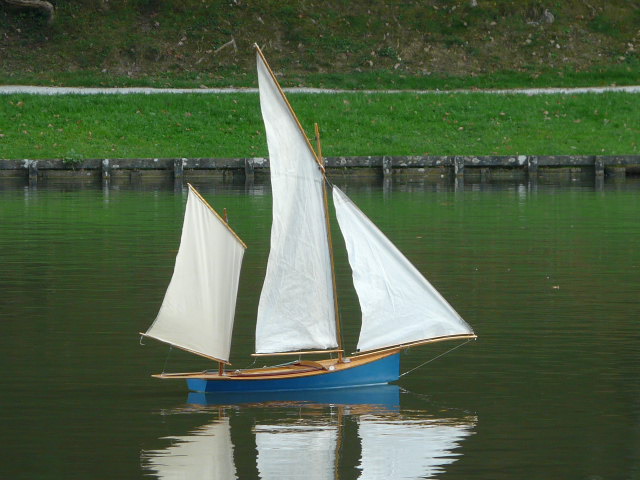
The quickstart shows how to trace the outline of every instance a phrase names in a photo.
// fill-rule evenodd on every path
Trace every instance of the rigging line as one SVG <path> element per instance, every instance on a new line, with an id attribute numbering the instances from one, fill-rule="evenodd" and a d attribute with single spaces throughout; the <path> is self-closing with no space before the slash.
<path id="1" fill-rule="evenodd" d="M 324 178 L 326 185 L 331 189 L 333 189 L 334 184 L 330 181 L 328 177 L 325 174 Z"/>
<path id="2" fill-rule="evenodd" d="M 257 357 L 253 357 L 253 362 L 249 365 L 243 368 L 245 369 L 249 369 L 254 367 L 257 361 Z"/>
<path id="3" fill-rule="evenodd" d="M 468 343 L 473 339 L 468 339 L 466 342 L 462 343 L 431 359 L 419 365 L 408 371 L 401 374 L 400 377 L 402 377 L 427 364 L 447 354 L 460 347 Z"/>
<path id="4" fill-rule="evenodd" d="M 284 366 L 291 365 L 295 364 L 297 362 L 296 360 L 292 360 L 292 361 L 287 362 L 275 365 L 272 366 L 275 367 L 280 367 Z M 300 361 L 301 359 L 297 360 Z"/>
<path id="5" fill-rule="evenodd" d="M 399 387 L 400 393 L 406 395 L 410 395 L 427 403 L 433 406 L 434 401 L 430 395 L 418 393 L 408 390 L 402 387 Z M 467 416 L 471 416 L 475 415 L 474 412 L 466 409 L 455 407 L 457 408 L 447 408 L 447 411 Z"/>
<path id="6" fill-rule="evenodd" d="M 417 398 L 418 398 L 427 402 L 433 402 L 433 401 L 429 395 L 413 392 L 402 387 L 398 387 L 400 388 L 400 393 L 407 395 L 412 395 Z"/>
<path id="7" fill-rule="evenodd" d="M 163 375 L 166 371 L 166 366 L 168 362 L 169 357 L 173 349 L 173 345 L 169 345 L 169 348 L 163 367 L 162 373 Z"/>

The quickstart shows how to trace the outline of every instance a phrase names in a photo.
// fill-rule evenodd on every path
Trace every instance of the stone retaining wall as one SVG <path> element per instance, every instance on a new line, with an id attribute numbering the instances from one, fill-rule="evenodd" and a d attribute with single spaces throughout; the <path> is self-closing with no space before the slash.
<path id="1" fill-rule="evenodd" d="M 568 173 L 590 175 L 598 177 L 635 175 L 640 174 L 640 155 L 598 156 L 565 155 L 561 156 L 519 156 L 378 156 L 356 157 L 327 157 L 325 161 L 328 176 L 354 176 L 387 178 L 402 177 L 428 177 L 488 180 L 495 177 L 517 179 L 521 177 L 535 178 Z M 158 158 L 152 159 L 96 159 L 73 162 L 58 160 L 0 160 L 0 178 L 26 178 L 32 183 L 53 178 L 91 178 L 107 180 L 130 180 L 143 177 L 163 177 L 177 179 L 206 176 L 252 180 L 257 176 L 268 175 L 269 162 L 267 158 Z"/>

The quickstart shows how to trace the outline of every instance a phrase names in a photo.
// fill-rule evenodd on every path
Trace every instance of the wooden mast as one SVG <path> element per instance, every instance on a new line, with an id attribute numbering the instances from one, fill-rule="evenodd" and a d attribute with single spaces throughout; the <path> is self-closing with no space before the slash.
<path id="1" fill-rule="evenodd" d="M 320 137 L 320 131 L 318 123 L 314 123 L 315 132 L 315 136 L 317 147 L 317 155 L 320 162 L 324 167 L 324 160 L 322 154 L 322 149 Z"/>
<path id="2" fill-rule="evenodd" d="M 325 181 L 323 184 L 323 190 L 325 217 L 332 276 L 332 283 L 334 298 L 334 304 L 336 323 L 336 337 L 338 345 L 338 355 L 340 363 L 343 358 L 342 338 L 339 315 L 333 255 L 333 250 L 328 207 L 328 200 Z M 309 149 L 321 171 L 323 177 L 326 181 L 325 168 L 324 163 L 321 159 L 320 153 L 316 153 L 299 120 L 287 98 L 282 88 L 276 78 L 259 46 L 255 43 L 254 46 L 265 66 L 285 103 Z M 316 133 L 318 140 L 318 148 L 320 152 L 319 135 L 319 131 L 316 123 Z M 327 352 L 332 352 L 336 350 L 327 350 Z M 261 354 L 253 354 L 253 356 L 257 356 Z M 307 353 L 305 352 L 296 352 L 299 353 Z"/>
<path id="3" fill-rule="evenodd" d="M 319 162 L 323 168 L 323 177 L 325 178 L 325 182 L 323 182 L 323 191 L 325 215 L 327 233 L 331 266 L 332 282 L 334 298 L 334 303 L 336 330 L 338 345 L 338 361 L 343 362 L 343 351 L 341 327 L 336 282 L 334 257 L 332 237 L 329 215 L 328 198 L 326 183 L 326 175 L 324 167 L 324 160 L 322 156 L 322 152 L 319 127 L 317 123 L 314 123 L 317 146 L 317 155 Z"/>
<path id="4" fill-rule="evenodd" d="M 223 376 L 225 372 L 225 364 L 221 362 L 218 362 L 218 374 L 219 376 Z M 225 224 L 229 224 L 227 208 L 225 207 L 223 210 L 223 217 Z"/>

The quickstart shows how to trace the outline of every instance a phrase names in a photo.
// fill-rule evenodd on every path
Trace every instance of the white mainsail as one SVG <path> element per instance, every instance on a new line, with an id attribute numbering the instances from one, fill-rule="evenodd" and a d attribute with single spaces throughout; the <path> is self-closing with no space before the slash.
<path id="1" fill-rule="evenodd" d="M 381 479 L 414 479 L 439 478 L 444 472 L 444 467 L 456 461 L 460 455 L 453 452 L 460 444 L 464 438 L 472 434 L 475 421 L 459 422 L 444 420 L 415 420 L 407 419 L 393 420 L 375 416 L 363 416 L 359 418 L 358 433 L 361 440 L 362 454 L 359 468 L 362 472 L 358 480 Z"/>
<path id="2" fill-rule="evenodd" d="M 180 245 L 175 264 L 173 275 L 157 317 L 145 335 L 195 353 L 228 363 L 238 287 L 242 259 L 246 247 L 225 222 L 189 185 L 189 190 Z"/>
<path id="3" fill-rule="evenodd" d="M 208 425 L 204 426 L 185 436 L 165 437 L 173 443 L 164 449 L 143 452 L 144 469 L 154 474 L 161 479 L 194 479 L 227 480 L 238 478 L 233 457 L 233 445 L 231 441 L 229 418 L 225 418 Z"/>
<path id="4" fill-rule="evenodd" d="M 329 349 L 337 346 L 333 286 L 324 202 L 323 184 L 324 177 L 311 147 L 267 65 L 258 51 L 257 64 L 261 107 L 268 144 L 273 202 L 273 220 L 271 234 L 271 246 L 265 279 L 259 302 L 256 331 L 256 353 L 274 353 L 314 349 Z"/>
<path id="5" fill-rule="evenodd" d="M 349 261 L 353 274 L 353 280 L 362 311 L 362 326 L 357 347 L 361 352 L 446 336 L 474 334 L 471 328 L 436 290 L 388 239 L 358 208 L 344 193 L 334 186 L 333 197 L 338 222 L 346 244 Z"/>

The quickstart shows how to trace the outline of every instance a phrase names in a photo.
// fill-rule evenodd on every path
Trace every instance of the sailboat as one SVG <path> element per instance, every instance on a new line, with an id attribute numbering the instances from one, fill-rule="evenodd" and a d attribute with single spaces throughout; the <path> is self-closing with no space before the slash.
<path id="1" fill-rule="evenodd" d="M 388 383 L 400 377 L 400 354 L 404 349 L 435 342 L 477 338 L 472 329 L 426 279 L 357 206 L 342 191 L 327 180 L 322 156 L 312 146 L 260 48 L 256 45 L 260 103 L 268 145 L 273 202 L 271 242 L 265 277 L 257 312 L 255 346 L 255 356 L 295 355 L 297 360 L 271 367 L 228 370 L 233 324 L 242 259 L 246 245 L 227 223 L 190 184 L 181 239 L 173 275 L 156 319 L 144 335 L 216 361 L 219 369 L 190 373 L 161 373 L 154 377 L 186 379 L 190 390 L 198 392 L 253 392 L 339 388 Z M 362 324 L 356 353 L 344 355 L 335 279 L 329 213 L 328 191 L 330 187 L 338 224 L 344 238 L 355 288 L 362 311 Z M 328 358 L 302 361 L 303 355 L 325 353 Z"/>

